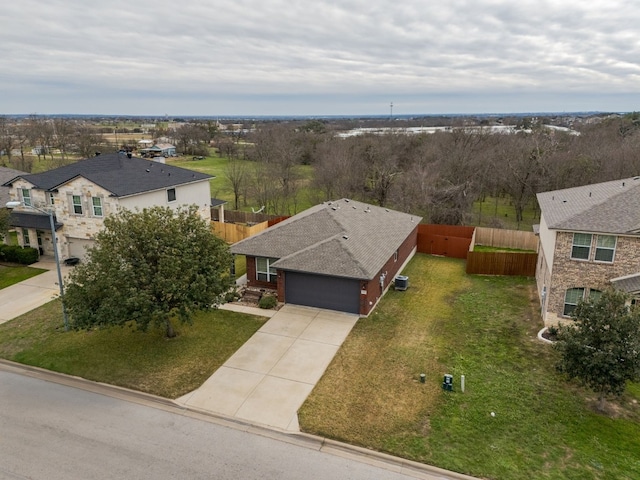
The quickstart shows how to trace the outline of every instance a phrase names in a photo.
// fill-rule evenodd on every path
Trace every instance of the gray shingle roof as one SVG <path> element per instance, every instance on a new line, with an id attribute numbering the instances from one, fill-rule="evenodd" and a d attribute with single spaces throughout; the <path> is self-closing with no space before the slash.
<path id="1" fill-rule="evenodd" d="M 595 232 L 624 234 L 629 233 L 640 233 L 640 177 L 630 178 L 566 189 L 539 193 L 537 197 L 543 215 L 549 228 L 559 230 Z"/>
<path id="2" fill-rule="evenodd" d="M 630 293 L 635 293 L 640 292 L 640 273 L 636 274 L 617 278 L 611 280 L 612 285 L 616 288 L 625 292 Z"/>
<path id="3" fill-rule="evenodd" d="M 9 168 L 4 167 L 0 167 L 0 208 L 4 208 L 6 203 L 10 201 L 10 188 L 3 186 L 4 183 L 10 181 L 18 176 L 27 173 Z"/>
<path id="4" fill-rule="evenodd" d="M 101 155 L 83 160 L 45 172 L 34 174 L 19 175 L 4 184 L 8 186 L 18 177 L 28 181 L 40 189 L 51 191 L 77 177 L 83 177 L 111 192 L 114 196 L 121 197 L 175 186 L 212 178 L 210 175 L 135 157 L 129 158 L 123 154 L 114 153 Z"/>
<path id="5" fill-rule="evenodd" d="M 15 212 L 11 212 L 9 219 L 10 226 L 18 228 L 33 228 L 38 230 L 49 231 L 51 230 L 51 225 L 49 215 L 37 213 Z M 57 232 L 63 225 L 54 217 L 54 226 Z"/>
<path id="6" fill-rule="evenodd" d="M 351 200 L 343 199 L 338 201 L 321 204 L 304 211 L 254 236 L 234 244 L 231 248 L 232 253 L 263 257 L 279 258 L 273 265 L 280 269 L 343 277 L 363 279 L 372 279 L 422 219 L 411 215 Z"/>

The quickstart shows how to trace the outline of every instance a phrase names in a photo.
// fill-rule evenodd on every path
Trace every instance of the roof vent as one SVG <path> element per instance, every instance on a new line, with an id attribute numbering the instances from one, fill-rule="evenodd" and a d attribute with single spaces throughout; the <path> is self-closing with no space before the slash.
<path id="1" fill-rule="evenodd" d="M 337 207 L 336 208 L 335 206 L 330 208 L 334 211 L 338 210 L 337 209 Z"/>
<path id="2" fill-rule="evenodd" d="M 348 235 L 343 235 L 342 238 L 346 240 L 349 238 Z"/>
<path id="3" fill-rule="evenodd" d="M 567 203 L 567 200 L 563 200 L 562 203 Z"/>
<path id="4" fill-rule="evenodd" d="M 357 208 L 354 204 L 352 207 L 353 209 L 357 209 Z"/>
<path id="5" fill-rule="evenodd" d="M 633 180 L 640 180 L 640 176 L 635 176 L 637 177 L 633 177 Z"/>
<path id="6" fill-rule="evenodd" d="M 146 169 L 146 172 L 148 173 L 151 171 L 148 169 Z"/>
<path id="7" fill-rule="evenodd" d="M 389 209 L 385 209 L 386 212 L 389 212 Z"/>
<path id="8" fill-rule="evenodd" d="M 626 186 L 625 185 L 625 182 L 622 182 L 622 187 Z"/>
<path id="9" fill-rule="evenodd" d="M 345 202 L 349 203 L 347 202 L 351 201 L 349 199 L 345 199 Z"/>

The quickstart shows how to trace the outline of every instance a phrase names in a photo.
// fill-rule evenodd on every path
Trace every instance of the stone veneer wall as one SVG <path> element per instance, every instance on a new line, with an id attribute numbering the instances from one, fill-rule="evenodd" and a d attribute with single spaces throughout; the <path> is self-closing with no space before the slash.
<path id="1" fill-rule="evenodd" d="M 567 317 L 563 317 L 564 300 L 566 290 L 570 288 L 581 288 L 603 290 L 607 288 L 611 279 L 640 272 L 640 237 L 618 236 L 613 263 L 595 262 L 594 260 L 597 235 L 593 235 L 589 260 L 574 260 L 570 258 L 573 239 L 573 232 L 557 232 L 555 251 L 552 273 L 551 285 L 547 285 L 548 297 L 547 313 L 544 320 L 547 325 L 565 321 Z"/>

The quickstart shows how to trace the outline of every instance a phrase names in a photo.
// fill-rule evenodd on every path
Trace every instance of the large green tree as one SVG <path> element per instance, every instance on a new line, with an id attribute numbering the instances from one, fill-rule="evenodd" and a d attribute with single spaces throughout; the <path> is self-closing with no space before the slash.
<path id="1" fill-rule="evenodd" d="M 600 410 L 604 410 L 607 395 L 621 395 L 625 390 L 626 382 L 640 379 L 640 308 L 627 306 L 627 295 L 619 291 L 607 290 L 595 300 L 591 299 L 579 303 L 573 313 L 574 323 L 563 325 L 559 330 L 559 341 L 555 346 L 561 353 L 561 359 L 557 368 L 570 378 L 575 379 L 598 394 Z"/>
<path id="2" fill-rule="evenodd" d="M 95 247 L 89 250 L 88 261 L 74 268 L 70 275 L 64 299 L 74 329 L 87 329 L 96 326 L 123 325 L 133 320 L 143 331 L 151 324 L 164 325 L 167 337 L 176 336 L 171 320 L 176 318 L 189 323 L 193 312 L 217 306 L 232 284 L 229 274 L 231 258 L 227 244 L 212 233 L 208 224 L 197 213 L 196 206 L 176 211 L 161 207 L 155 207 L 135 212 L 124 210 L 106 218 L 104 230 L 97 234 Z"/>

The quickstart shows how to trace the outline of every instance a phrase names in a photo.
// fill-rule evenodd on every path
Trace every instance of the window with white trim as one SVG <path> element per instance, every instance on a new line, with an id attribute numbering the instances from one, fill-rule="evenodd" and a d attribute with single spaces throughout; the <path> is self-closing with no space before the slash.
<path id="1" fill-rule="evenodd" d="M 601 290 L 593 289 L 589 289 L 589 294 L 588 298 L 591 303 L 595 303 L 598 302 L 603 292 Z"/>
<path id="2" fill-rule="evenodd" d="M 278 260 L 276 258 L 256 257 L 256 279 L 259 281 L 275 283 L 277 279 L 277 270 L 270 265 Z"/>
<path id="3" fill-rule="evenodd" d="M 23 246 L 26 247 L 30 247 L 30 237 L 29 232 L 27 229 L 23 228 L 22 230 L 23 242 Z"/>
<path id="4" fill-rule="evenodd" d="M 571 316 L 577 305 L 579 301 L 584 298 L 585 288 L 572 288 L 566 290 L 564 302 L 563 316 Z"/>
<path id="5" fill-rule="evenodd" d="M 574 233 L 572 246 L 571 257 L 573 259 L 585 260 L 589 260 L 590 256 L 591 243 L 592 239 L 592 234 Z"/>
<path id="6" fill-rule="evenodd" d="M 30 189 L 23 188 L 22 187 L 21 192 L 22 201 L 25 206 L 32 206 L 30 193 L 31 193 Z"/>
<path id="7" fill-rule="evenodd" d="M 72 201 L 73 213 L 77 215 L 82 215 L 83 212 L 82 207 L 82 203 L 81 196 L 77 195 L 72 195 Z"/>
<path id="8" fill-rule="evenodd" d="M 598 235 L 597 238 L 595 254 L 595 261 L 603 262 L 612 263 L 614 258 L 617 240 L 617 237 L 612 235 Z"/>
<path id="9" fill-rule="evenodd" d="M 53 193 L 52 192 L 48 192 L 47 197 L 48 195 L 48 202 L 51 206 L 55 205 L 55 198 Z"/>
<path id="10" fill-rule="evenodd" d="M 176 190 L 175 188 L 171 188 L 167 190 L 167 198 L 168 202 L 171 202 L 176 201 Z"/>
<path id="11" fill-rule="evenodd" d="M 103 212 L 102 199 L 99 197 L 92 197 L 92 204 L 93 216 L 101 217 L 103 216 Z"/>

